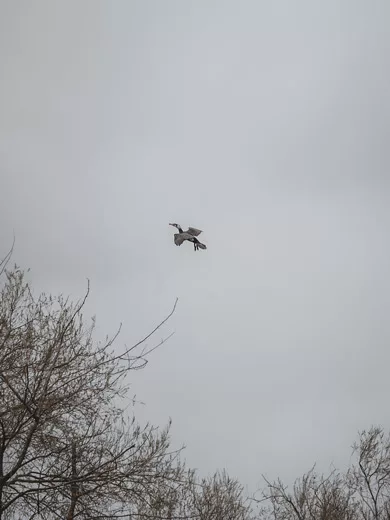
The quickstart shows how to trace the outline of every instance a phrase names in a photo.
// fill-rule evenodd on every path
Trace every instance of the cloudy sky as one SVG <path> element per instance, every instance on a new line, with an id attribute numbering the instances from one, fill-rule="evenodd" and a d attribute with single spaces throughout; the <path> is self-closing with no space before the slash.
<path id="1" fill-rule="evenodd" d="M 4 254 L 16 234 L 15 262 L 31 269 L 35 289 L 82 296 L 88 276 L 93 287 L 86 313 L 96 314 L 101 338 L 124 322 L 118 346 L 135 342 L 166 316 L 178 296 L 178 310 L 156 339 L 175 331 L 173 338 L 154 354 L 147 370 L 134 376 L 133 391 L 146 405 L 136 405 L 139 418 L 163 425 L 172 417 L 174 445 L 187 444 L 186 460 L 205 474 L 223 466 L 252 490 L 261 482 L 261 474 L 288 480 L 317 463 L 326 471 L 331 463 L 346 465 L 358 430 L 377 423 L 389 427 L 390 254 L 389 235 L 390 99 L 389 95 L 390 7 L 388 0 L 265 1 L 195 0 L 70 0 L 0 1 L 0 243 Z M 195 253 L 190 244 L 174 247 L 172 221 L 201 228 L 208 250 Z"/>

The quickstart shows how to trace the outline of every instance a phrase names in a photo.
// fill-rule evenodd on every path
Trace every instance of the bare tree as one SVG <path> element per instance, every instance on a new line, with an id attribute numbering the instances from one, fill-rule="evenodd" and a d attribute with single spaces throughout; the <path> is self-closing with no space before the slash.
<path id="1" fill-rule="evenodd" d="M 372 427 L 367 431 L 360 432 L 358 440 L 353 446 L 353 454 L 357 459 L 344 475 L 334 471 L 327 477 L 317 475 L 313 468 L 302 477 L 296 480 L 290 492 L 280 479 L 274 482 L 265 479 L 267 488 L 262 492 L 262 498 L 255 500 L 262 505 L 261 518 L 267 520 L 390 520 L 390 434 L 386 435 L 382 427 Z"/>
<path id="2" fill-rule="evenodd" d="M 158 479 L 152 493 L 148 495 L 147 500 L 138 503 L 134 516 L 142 520 L 150 519 L 157 520 L 188 520 L 195 517 L 191 512 L 189 505 L 190 489 L 195 478 L 194 471 L 190 470 L 186 470 L 182 467 L 182 472 L 176 480 Z"/>
<path id="3" fill-rule="evenodd" d="M 260 517 L 265 520 L 357 520 L 356 513 L 356 506 L 352 498 L 352 493 L 345 484 L 345 478 L 334 470 L 329 476 L 318 475 L 313 467 L 309 472 L 296 480 L 290 492 L 280 479 L 274 482 L 265 479 L 267 487 L 263 492 L 263 496 L 258 502 L 263 504 Z"/>
<path id="4" fill-rule="evenodd" d="M 359 509 L 361 516 L 364 520 L 390 520 L 390 435 L 385 435 L 383 428 L 379 427 L 372 427 L 367 431 L 360 432 L 358 442 L 353 445 L 354 452 L 357 457 L 357 461 L 348 472 L 348 481 L 351 488 L 354 492 L 359 504 Z"/>
<path id="5" fill-rule="evenodd" d="M 160 433 L 149 426 L 142 429 L 127 418 L 122 403 L 128 396 L 127 374 L 132 370 L 143 368 L 147 361 L 147 355 L 161 343 L 149 348 L 145 347 L 145 341 L 167 321 L 176 308 L 149 335 L 134 346 L 116 354 L 112 347 L 115 337 L 100 343 L 93 342 L 94 323 L 88 327 L 83 324 L 82 310 L 88 294 L 76 305 L 61 296 L 56 298 L 44 294 L 35 299 L 22 270 L 16 268 L 11 271 L 4 271 L 5 280 L 0 295 L 0 518 L 15 518 L 20 514 L 32 518 L 117 518 L 130 511 L 152 493 L 157 481 L 162 480 L 168 483 L 179 479 L 183 469 L 177 459 L 177 454 L 170 454 L 168 429 Z"/>
<path id="6" fill-rule="evenodd" d="M 226 472 L 218 473 L 209 478 L 199 479 L 194 471 L 189 470 L 185 475 L 181 483 L 174 488 L 167 489 L 164 482 L 157 493 L 157 490 L 151 503 L 142 507 L 138 510 L 141 519 L 149 519 L 169 520 L 173 519 L 214 520 L 249 520 L 253 518 L 249 500 L 244 496 L 243 489 L 237 480 L 230 478 Z"/>
<path id="7" fill-rule="evenodd" d="M 202 479 L 198 484 L 195 480 L 192 484 L 191 489 L 190 505 L 192 514 L 199 520 L 249 520 L 251 517 L 251 509 L 248 500 L 244 497 L 243 488 L 236 479 L 230 478 L 224 470 L 222 473 L 217 472 L 213 477 Z"/>

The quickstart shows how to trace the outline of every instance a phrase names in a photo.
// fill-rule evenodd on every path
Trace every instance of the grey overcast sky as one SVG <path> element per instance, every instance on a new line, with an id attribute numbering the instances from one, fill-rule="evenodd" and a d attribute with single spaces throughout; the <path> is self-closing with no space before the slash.
<path id="1" fill-rule="evenodd" d="M 146 405 L 136 405 L 138 417 L 163 425 L 172 417 L 173 445 L 187 444 L 187 463 L 205 473 L 224 467 L 252 490 L 261 482 L 261 474 L 290 480 L 317 461 L 321 469 L 347 464 L 357 431 L 378 423 L 390 428 L 389 407 L 390 320 L 389 170 L 390 164 L 389 1 L 331 0 L 236 0 L 103 0 L 0 0 L 0 243 L 4 254 L 16 233 L 15 262 L 32 269 L 34 289 L 82 296 L 88 276 L 93 287 L 86 313 L 97 315 L 100 338 L 124 322 L 118 346 L 135 342 L 168 313 L 179 296 L 178 311 L 160 334 L 176 333 L 153 357 L 146 371 L 134 375 L 133 391 Z M 201 228 L 208 250 L 195 253 L 190 244 L 174 247 L 172 221 Z"/>

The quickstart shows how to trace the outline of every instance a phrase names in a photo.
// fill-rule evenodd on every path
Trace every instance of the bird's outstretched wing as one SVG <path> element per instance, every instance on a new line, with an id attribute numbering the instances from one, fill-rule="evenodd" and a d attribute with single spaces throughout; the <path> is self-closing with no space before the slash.
<path id="1" fill-rule="evenodd" d="M 187 231 L 187 233 L 188 233 L 193 236 L 197 236 L 202 233 L 202 231 L 198 229 L 191 227 L 189 227 Z"/>
<path id="2" fill-rule="evenodd" d="M 178 234 L 174 234 L 174 243 L 178 246 L 180 246 L 186 239 L 186 237 L 182 235 L 186 235 L 183 233 L 182 234 L 176 233 Z"/>
<path id="3" fill-rule="evenodd" d="M 192 242 L 194 241 L 194 239 L 193 235 L 192 235 L 187 232 L 182 232 L 184 233 L 174 234 L 174 240 L 175 244 L 180 246 L 185 240 Z"/>

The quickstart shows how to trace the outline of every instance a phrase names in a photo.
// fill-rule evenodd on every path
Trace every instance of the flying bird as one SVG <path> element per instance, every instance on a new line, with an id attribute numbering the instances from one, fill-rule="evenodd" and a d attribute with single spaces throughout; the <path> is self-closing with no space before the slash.
<path id="1" fill-rule="evenodd" d="M 194 251 L 201 249 L 207 249 L 206 245 L 202 244 L 196 237 L 203 231 L 192 227 L 189 227 L 187 231 L 183 231 L 180 225 L 173 223 L 168 224 L 174 227 L 180 232 L 174 234 L 174 243 L 179 247 L 184 241 L 188 241 L 194 243 Z"/>

